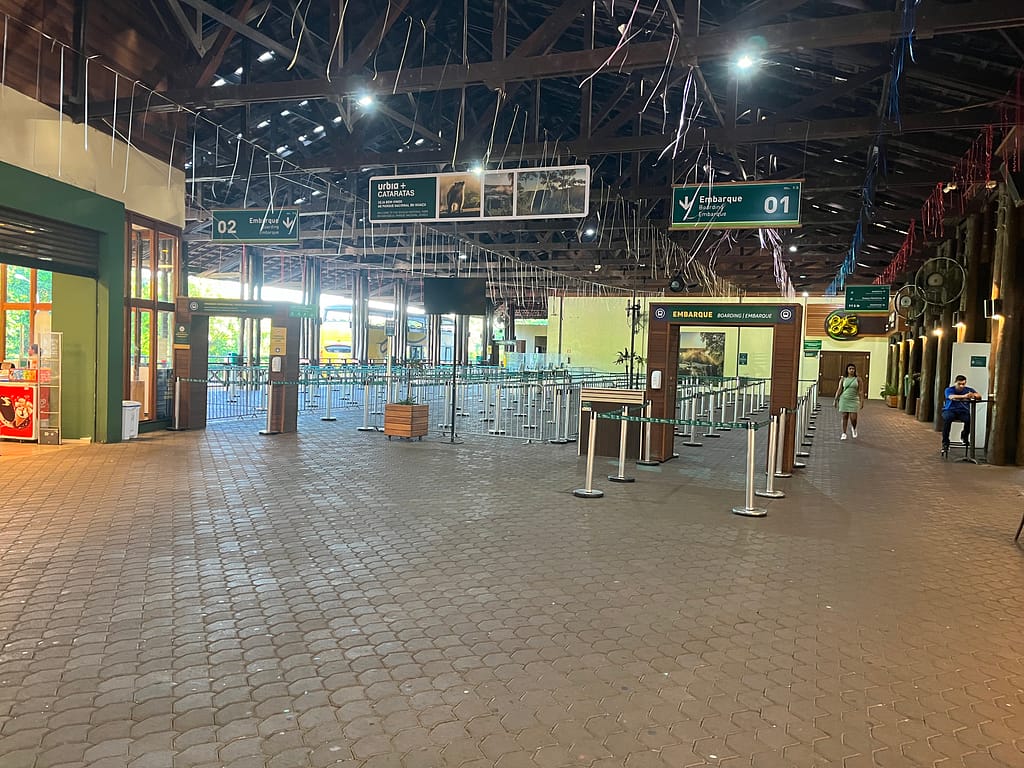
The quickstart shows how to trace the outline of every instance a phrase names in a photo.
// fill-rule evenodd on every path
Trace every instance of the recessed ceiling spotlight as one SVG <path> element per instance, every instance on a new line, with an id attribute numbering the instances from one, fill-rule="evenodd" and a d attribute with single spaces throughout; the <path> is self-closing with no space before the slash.
<path id="1" fill-rule="evenodd" d="M 790 253 L 795 253 L 798 251 L 798 247 L 794 244 L 795 245 L 790 245 L 788 249 Z"/>

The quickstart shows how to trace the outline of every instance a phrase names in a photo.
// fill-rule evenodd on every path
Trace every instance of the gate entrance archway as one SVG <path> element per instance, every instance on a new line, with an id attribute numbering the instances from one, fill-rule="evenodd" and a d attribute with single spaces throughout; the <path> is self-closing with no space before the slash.
<path id="1" fill-rule="evenodd" d="M 299 375 L 300 338 L 302 321 L 317 318 L 317 307 L 281 302 L 178 297 L 175 306 L 174 354 L 176 375 L 182 380 L 177 424 L 179 429 L 199 429 L 207 427 L 207 380 L 209 373 L 209 320 L 212 315 L 245 318 L 271 318 L 271 339 L 269 376 L 271 401 L 269 427 L 271 433 L 295 432 L 297 428 L 298 386 L 286 386 L 288 382 L 297 382 Z"/>
<path id="2" fill-rule="evenodd" d="M 647 393 L 652 405 L 652 416 L 673 419 L 676 411 L 680 327 L 687 326 L 748 327 L 773 328 L 770 409 L 772 415 L 779 414 L 782 408 L 796 409 L 802 335 L 802 307 L 798 304 L 651 304 L 648 341 L 648 370 Z M 660 462 L 674 457 L 674 425 L 651 424 L 652 457 Z M 788 419 L 782 446 L 784 472 L 792 471 L 794 456 L 794 439 L 797 429 L 794 419 Z M 660 388 L 651 387 L 652 378 L 657 373 L 661 380 Z"/>

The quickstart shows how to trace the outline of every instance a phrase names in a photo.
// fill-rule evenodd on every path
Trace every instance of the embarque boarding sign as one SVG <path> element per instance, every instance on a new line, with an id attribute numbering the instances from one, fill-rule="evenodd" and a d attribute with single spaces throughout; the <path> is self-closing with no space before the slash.
<path id="1" fill-rule="evenodd" d="M 212 209 L 211 239 L 216 242 L 226 242 L 260 244 L 295 244 L 300 242 L 300 229 L 299 210 L 295 208 L 277 208 L 272 210 L 261 208 L 257 209 Z"/>
<path id="2" fill-rule="evenodd" d="M 673 187 L 671 229 L 741 229 L 767 227 L 799 227 L 802 184 L 800 180 L 764 182 L 741 182 L 680 186 Z"/>

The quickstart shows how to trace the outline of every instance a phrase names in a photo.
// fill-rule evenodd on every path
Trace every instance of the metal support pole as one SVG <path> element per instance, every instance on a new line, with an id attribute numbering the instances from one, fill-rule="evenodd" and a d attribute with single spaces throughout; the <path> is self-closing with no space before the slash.
<path id="1" fill-rule="evenodd" d="M 737 515 L 755 517 L 763 517 L 767 515 L 767 510 L 762 507 L 754 507 L 754 479 L 756 444 L 756 428 L 752 422 L 747 428 L 747 461 L 745 506 L 732 508 L 732 512 Z"/>
<path id="2" fill-rule="evenodd" d="M 181 381 L 180 377 L 175 377 L 174 394 L 174 400 L 173 419 L 172 426 L 168 428 L 171 431 L 182 431 L 180 424 L 181 398 Z"/>
<path id="3" fill-rule="evenodd" d="M 636 463 L 641 466 L 658 466 L 659 462 L 651 460 L 651 422 L 648 421 L 643 424 L 643 428 L 641 432 L 641 449 L 640 458 Z M 652 404 L 649 400 L 645 405 L 644 414 L 646 418 L 650 419 L 652 415 Z"/>
<path id="4" fill-rule="evenodd" d="M 371 389 L 369 380 L 368 379 L 364 381 L 364 398 L 363 409 L 364 417 L 362 426 L 357 428 L 357 431 L 376 431 L 376 429 L 369 424 L 370 410 L 370 397 Z"/>
<path id="5" fill-rule="evenodd" d="M 775 471 L 775 477 L 782 478 L 792 477 L 792 473 L 783 471 L 783 465 L 785 440 L 787 421 L 787 411 L 784 407 L 780 412 L 778 419 L 777 446 L 776 450 L 777 460 Z"/>
<path id="6" fill-rule="evenodd" d="M 631 483 L 636 479 L 625 475 L 625 468 L 627 447 L 628 423 L 628 406 L 622 406 L 622 419 L 620 423 L 620 438 L 619 455 L 618 474 L 607 476 L 610 481 L 622 483 Z"/>
<path id="7" fill-rule="evenodd" d="M 723 387 L 720 397 L 721 397 L 720 404 L 720 419 L 723 424 L 728 423 L 727 415 L 728 397 L 728 390 Z M 727 426 L 721 426 L 719 431 L 731 431 L 731 427 Z"/>
<path id="8" fill-rule="evenodd" d="M 573 495 L 582 498 L 599 498 L 604 496 L 603 492 L 593 488 L 593 472 L 596 443 L 596 434 L 597 424 L 596 411 L 590 410 L 590 426 L 588 438 L 588 447 L 586 477 L 586 487 L 581 489 L 577 489 L 573 491 Z"/>
<path id="9" fill-rule="evenodd" d="M 774 470 L 777 458 L 777 451 L 778 447 L 777 442 L 779 420 L 777 416 L 772 416 L 769 431 L 769 438 L 767 462 L 767 466 L 772 469 L 766 472 L 767 479 L 766 483 L 766 487 L 764 491 L 754 491 L 757 496 L 772 498 L 781 498 L 785 496 L 784 492 L 775 489 L 774 484 L 775 474 Z"/>
<path id="10" fill-rule="evenodd" d="M 576 438 L 571 437 L 569 428 L 571 416 L 572 398 L 572 387 L 568 386 L 566 389 L 564 416 L 564 430 L 563 434 L 566 442 L 575 442 Z"/>

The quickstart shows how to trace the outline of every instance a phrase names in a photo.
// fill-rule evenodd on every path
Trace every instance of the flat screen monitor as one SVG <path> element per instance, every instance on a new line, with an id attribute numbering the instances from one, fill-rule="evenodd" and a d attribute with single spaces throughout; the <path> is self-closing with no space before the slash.
<path id="1" fill-rule="evenodd" d="M 426 314 L 486 315 L 488 308 L 487 291 L 487 280 L 483 278 L 423 278 L 423 301 Z"/>

